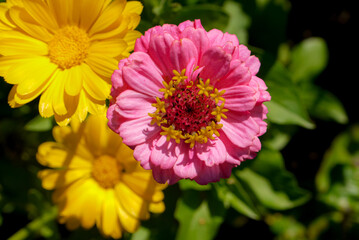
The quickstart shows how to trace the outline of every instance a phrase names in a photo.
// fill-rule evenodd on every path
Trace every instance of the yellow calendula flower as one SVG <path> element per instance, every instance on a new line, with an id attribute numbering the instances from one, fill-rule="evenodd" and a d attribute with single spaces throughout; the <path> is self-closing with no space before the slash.
<path id="1" fill-rule="evenodd" d="M 38 147 L 37 159 L 40 164 L 49 168 L 39 172 L 39 176 L 42 181 L 42 186 L 48 190 L 53 190 L 53 202 L 58 206 L 59 212 L 58 220 L 72 230 L 81 226 L 86 229 L 92 228 L 95 224 L 103 235 L 114 238 L 120 238 L 124 231 L 132 233 L 139 227 L 140 221 L 150 218 L 149 212 L 160 213 L 164 211 L 165 207 L 163 201 L 164 195 L 162 191 L 166 185 L 160 184 L 154 181 L 151 171 L 143 169 L 133 157 L 133 150 L 122 143 L 122 139 L 108 128 L 106 116 L 102 115 L 90 115 L 88 119 L 81 123 L 74 119 L 69 126 L 58 126 L 53 129 L 53 136 L 57 142 L 45 142 Z"/>
<path id="2" fill-rule="evenodd" d="M 81 121 L 85 119 L 88 113 L 96 114 L 105 110 L 106 106 L 105 100 L 109 97 L 111 85 L 110 78 L 120 59 L 127 57 L 134 47 L 135 40 L 142 35 L 135 29 L 140 21 L 140 15 L 144 6 L 138 1 L 112 0 L 8 0 L 4 3 L 0 3 L 0 76 L 3 76 L 6 82 L 13 85 L 8 98 L 11 107 L 18 107 L 31 101 L 41 95 L 39 103 L 39 111 L 42 117 L 54 116 L 59 125 L 67 125 L 74 116 Z"/>

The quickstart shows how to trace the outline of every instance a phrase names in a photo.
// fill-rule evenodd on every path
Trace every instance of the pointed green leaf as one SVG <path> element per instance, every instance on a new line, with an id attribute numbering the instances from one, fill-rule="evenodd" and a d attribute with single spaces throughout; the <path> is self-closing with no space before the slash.
<path id="1" fill-rule="evenodd" d="M 269 110 L 268 115 L 268 119 L 272 122 L 279 124 L 295 124 L 312 130 L 315 126 L 311 121 L 305 107 L 301 101 L 298 91 L 298 87 L 293 83 L 287 70 L 278 62 L 271 68 L 271 69 L 265 78 L 265 81 L 268 87 L 268 90 L 271 95 L 272 99 L 271 101 L 265 103 Z"/>
<path id="2" fill-rule="evenodd" d="M 214 198 L 202 199 L 200 192 L 192 191 L 185 191 L 183 197 L 178 200 L 177 206 L 175 212 L 175 218 L 179 221 L 180 225 L 177 233 L 176 240 L 209 240 L 213 239 L 216 235 L 219 228 L 224 219 L 225 209 L 220 201 Z"/>
<path id="3" fill-rule="evenodd" d="M 307 39 L 303 41 L 294 48 L 292 52 L 292 58 L 291 63 L 289 66 L 289 70 L 295 82 L 304 81 L 313 81 L 314 78 L 322 72 L 327 65 L 328 59 L 328 49 L 325 41 L 321 38 L 316 37 L 312 37 Z"/>

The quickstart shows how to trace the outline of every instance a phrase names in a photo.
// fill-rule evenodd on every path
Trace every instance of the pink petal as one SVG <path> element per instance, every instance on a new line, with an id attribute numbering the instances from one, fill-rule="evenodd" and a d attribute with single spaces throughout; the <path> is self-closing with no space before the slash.
<path id="1" fill-rule="evenodd" d="M 111 77 L 112 86 L 111 91 L 111 96 L 113 97 L 117 97 L 123 88 L 125 88 L 125 84 L 123 80 L 122 73 L 122 69 L 124 65 L 128 63 L 128 59 L 122 59 L 119 63 L 119 69 L 115 70 Z"/>
<path id="2" fill-rule="evenodd" d="M 248 84 L 251 79 L 251 74 L 245 64 L 240 61 L 240 60 L 236 59 L 236 60 L 231 61 L 230 66 L 228 72 L 225 76 L 221 78 L 221 80 L 216 83 L 215 87 L 219 89 L 222 89 L 231 87 L 237 85 L 244 85 Z"/>
<path id="3" fill-rule="evenodd" d="M 226 159 L 226 148 L 222 141 L 218 138 L 214 139 L 216 140 L 210 140 L 206 143 L 204 144 L 196 144 L 196 148 L 195 146 L 197 156 L 200 160 L 204 162 L 207 167 L 211 167 L 215 165 L 222 164 Z"/>
<path id="4" fill-rule="evenodd" d="M 252 55 L 252 56 L 249 57 L 245 62 L 246 66 L 248 67 L 250 71 L 253 76 L 257 74 L 259 70 L 260 66 L 260 62 L 258 58 L 257 57 Z"/>
<path id="5" fill-rule="evenodd" d="M 244 45 L 239 45 L 235 51 L 234 55 L 236 59 L 238 59 L 242 61 L 243 62 L 244 62 L 249 58 L 251 53 L 249 49 Z"/>
<path id="6" fill-rule="evenodd" d="M 156 66 L 151 59 L 148 54 L 141 52 L 132 53 L 128 59 L 128 63 L 124 66 L 122 70 L 123 74 L 123 80 L 133 89 L 139 92 L 146 94 L 150 96 L 161 96 L 159 89 L 163 87 L 162 82 L 163 81 L 160 70 Z"/>
<path id="7" fill-rule="evenodd" d="M 221 129 L 220 131 L 219 129 L 220 136 L 219 138 L 221 139 L 226 148 L 227 153 L 226 162 L 236 165 L 238 165 L 243 161 L 248 158 L 248 157 L 250 154 L 250 146 L 245 148 L 240 148 L 232 143 L 232 141 L 228 139 L 228 138 Z"/>
<path id="8" fill-rule="evenodd" d="M 195 180 L 198 184 L 205 185 L 211 182 L 216 182 L 220 180 L 222 178 L 226 178 L 230 177 L 232 169 L 234 166 L 233 164 L 225 163 L 217 165 L 215 165 L 211 167 L 206 166 L 205 163 L 201 162 L 201 163 L 197 168 L 199 169 L 199 173 L 197 177 L 192 180 Z"/>
<path id="9" fill-rule="evenodd" d="M 154 179 L 158 182 L 164 184 L 166 183 L 170 185 L 177 183 L 180 179 L 176 174 L 175 174 L 173 169 L 162 169 L 159 167 L 153 167 L 152 171 Z"/>
<path id="10" fill-rule="evenodd" d="M 247 114 L 244 113 L 238 114 L 238 112 L 234 113 L 230 111 L 226 113 L 227 119 L 222 118 L 221 122 L 223 125 L 222 129 L 230 141 L 235 145 L 241 148 L 245 148 L 251 145 L 254 137 L 258 135 L 260 131 L 259 127 L 255 120 L 251 117 L 249 113 Z"/>
<path id="11" fill-rule="evenodd" d="M 171 169 L 176 162 L 178 157 L 178 145 L 173 139 L 169 141 L 166 140 L 166 136 L 161 136 L 156 143 L 156 144 L 152 150 L 150 158 L 150 162 L 151 166 L 154 165 L 159 167 L 162 169 Z"/>
<path id="12" fill-rule="evenodd" d="M 176 70 L 180 72 L 181 72 L 181 70 L 187 67 L 187 65 L 190 61 L 190 60 L 194 58 L 196 64 L 198 61 L 198 52 L 196 47 L 190 39 L 184 38 L 180 40 L 175 40 L 172 44 L 169 54 L 173 68 L 172 70 Z M 172 72 L 171 77 L 173 74 Z"/>
<path id="13" fill-rule="evenodd" d="M 203 27 L 200 20 L 199 19 L 195 19 L 193 22 L 189 20 L 186 21 L 179 24 L 178 27 L 181 31 L 183 31 L 187 28 L 189 27 L 197 29 L 201 29 L 202 28 L 203 30 Z"/>
<path id="14" fill-rule="evenodd" d="M 148 116 L 144 117 L 135 119 L 127 119 L 121 123 L 120 124 L 118 129 L 120 135 L 123 139 L 123 143 L 124 143 L 129 146 L 135 146 L 143 143 L 147 141 L 157 134 L 161 131 L 161 130 L 162 129 L 155 124 L 153 125 L 149 122 L 151 122 L 152 118 Z"/>
<path id="15" fill-rule="evenodd" d="M 181 178 L 187 178 L 191 179 L 195 178 L 198 174 L 198 172 L 195 166 L 195 162 L 200 162 L 200 161 L 194 152 L 194 150 L 189 148 L 187 144 L 182 144 L 180 147 L 180 153 L 178 157 L 177 163 L 173 166 L 173 170 L 176 175 Z"/>
<path id="16" fill-rule="evenodd" d="M 134 150 L 134 157 L 138 162 L 139 160 L 141 165 L 144 169 L 149 170 L 152 168 L 151 167 L 149 162 L 152 151 L 152 150 L 156 144 L 160 136 L 160 135 L 157 136 L 155 136 L 151 139 L 142 144 L 136 146 Z"/>
<path id="17" fill-rule="evenodd" d="M 198 62 L 202 61 L 201 60 L 201 57 L 205 51 L 206 51 L 209 46 L 209 40 L 207 36 L 207 32 L 202 28 L 196 29 L 192 27 L 188 27 L 182 32 L 181 36 L 184 38 L 187 38 L 191 40 L 193 42 L 197 49 L 199 58 L 198 57 Z"/>
<path id="18" fill-rule="evenodd" d="M 263 102 L 272 100 L 270 94 L 266 91 L 267 89 L 267 87 L 264 81 L 261 79 L 255 76 L 253 76 L 252 79 L 252 81 L 254 81 L 258 84 L 260 93 L 260 98 L 259 96 L 258 102 Z"/>
<path id="19" fill-rule="evenodd" d="M 208 37 L 210 41 L 211 46 L 219 46 L 223 47 L 227 42 L 230 42 L 234 45 L 239 45 L 238 39 L 235 34 L 224 33 L 221 31 L 217 29 L 213 29 L 208 32 Z"/>
<path id="20" fill-rule="evenodd" d="M 112 103 L 110 103 L 110 105 L 107 111 L 107 113 L 108 125 L 110 129 L 117 133 L 119 133 L 119 130 L 120 124 L 123 120 L 123 119 L 117 111 L 118 107 L 116 104 Z"/>
<path id="21" fill-rule="evenodd" d="M 200 75 L 201 78 L 205 80 L 210 79 L 212 83 L 216 81 L 226 75 L 230 68 L 230 66 L 231 56 L 224 51 L 221 47 L 210 47 L 204 54 L 202 58 L 201 62 L 199 66 L 203 66 L 204 67 Z"/>
<path id="22" fill-rule="evenodd" d="M 126 90 L 120 94 L 116 101 L 116 103 L 118 106 L 118 111 L 123 117 L 132 119 L 135 118 L 140 118 L 148 115 L 148 113 L 152 113 L 154 112 L 156 108 L 151 105 L 151 104 L 156 102 L 154 97 L 151 97 L 147 95 L 131 90 Z"/>
<path id="23" fill-rule="evenodd" d="M 173 36 L 167 33 L 162 34 L 164 35 L 157 35 L 152 37 L 150 41 L 148 49 L 148 53 L 159 69 L 160 69 L 164 76 L 172 76 L 173 74 L 172 72 L 174 68 L 171 63 L 169 54 L 171 47 L 172 44 L 174 40 Z"/>
<path id="24" fill-rule="evenodd" d="M 259 136 L 263 135 L 266 132 L 267 128 L 267 123 L 264 121 L 263 120 L 267 118 L 267 116 L 268 110 L 266 106 L 262 104 L 257 104 L 250 112 L 251 114 L 253 119 L 256 121 L 260 129 L 260 131 L 258 135 Z"/>
<path id="25" fill-rule="evenodd" d="M 230 88 L 222 89 L 220 90 L 225 90 L 225 93 L 222 95 L 225 100 L 225 108 L 236 111 L 242 112 L 252 110 L 256 103 L 256 97 L 257 91 L 255 91 L 252 87 L 243 85 L 239 85 Z"/>

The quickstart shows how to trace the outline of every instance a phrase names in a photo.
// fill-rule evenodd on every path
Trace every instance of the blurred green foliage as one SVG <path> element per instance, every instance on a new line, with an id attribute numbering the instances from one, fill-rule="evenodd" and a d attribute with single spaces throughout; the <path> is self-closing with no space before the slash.
<path id="1" fill-rule="evenodd" d="M 215 28 L 237 35 L 241 44 L 248 44 L 253 53 L 260 58 L 262 66 L 258 75 L 265 80 L 272 98 L 271 102 L 266 103 L 269 110 L 268 117 L 268 132 L 261 138 L 263 149 L 255 159 L 245 162 L 234 170 L 231 178 L 204 186 L 185 180 L 165 190 L 166 211 L 144 222 L 140 229 L 134 234 L 126 234 L 123 238 L 132 240 L 149 239 L 183 239 L 200 240 L 224 238 L 226 230 L 233 229 L 240 235 L 250 224 L 265 224 L 271 235 L 264 237 L 283 240 L 296 239 L 338 239 L 355 236 L 359 230 L 359 126 L 353 126 L 335 139 L 324 157 L 319 171 L 313 184 L 314 189 L 304 189 L 298 181 L 296 176 L 285 168 L 286 164 L 292 159 L 284 159 L 281 152 L 298 132 L 304 129 L 315 129 L 317 120 L 331 121 L 340 124 L 348 124 L 348 118 L 343 106 L 336 96 L 316 84 L 315 80 L 327 66 L 329 53 L 325 40 L 317 37 L 308 38 L 293 46 L 286 37 L 287 20 L 291 6 L 288 0 L 181 0 L 177 1 L 165 0 L 143 0 L 144 8 L 139 29 L 143 33 L 149 28 L 159 24 L 170 23 L 177 24 L 186 20 L 201 19 L 203 26 L 208 30 Z M 10 90 L 10 85 L 1 80 L 0 87 L 0 142 L 1 146 L 0 167 L 0 238 L 19 239 L 102 239 L 95 228 L 87 231 L 81 229 L 70 232 L 56 222 L 56 208 L 51 203 L 51 193 L 42 189 L 39 181 L 36 176 L 40 166 L 36 163 L 35 156 L 38 145 L 45 141 L 52 139 L 51 130 L 54 125 L 53 119 L 43 119 L 37 115 L 37 101 L 17 109 L 11 109 L 7 104 L 7 95 Z M 301 151 L 300 145 L 296 151 Z M 314 206 L 315 210 L 308 209 Z"/>

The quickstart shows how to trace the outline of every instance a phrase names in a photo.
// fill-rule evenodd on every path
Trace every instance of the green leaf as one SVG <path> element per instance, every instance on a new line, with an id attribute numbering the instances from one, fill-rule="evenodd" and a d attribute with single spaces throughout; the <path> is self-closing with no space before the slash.
<path id="1" fill-rule="evenodd" d="M 231 207 L 240 213 L 250 218 L 258 220 L 261 218 L 261 214 L 255 201 L 247 190 L 243 186 L 241 182 L 233 175 L 227 180 L 222 180 L 214 185 L 217 192 L 218 196 L 222 201 L 227 208 Z"/>
<path id="2" fill-rule="evenodd" d="M 271 95 L 272 100 L 264 104 L 268 107 L 268 118 L 271 122 L 279 124 L 293 124 L 301 126 L 312 130 L 315 126 L 311 121 L 305 107 L 301 101 L 298 91 L 298 87 L 294 85 L 288 72 L 278 61 L 271 69 L 265 78 L 265 81 L 268 87 L 268 90 Z"/>
<path id="3" fill-rule="evenodd" d="M 249 167 L 247 167 L 240 171 L 235 171 L 235 175 L 248 186 L 260 203 L 268 208 L 278 210 L 286 210 L 301 205 L 311 198 L 309 192 L 299 187 L 294 176 L 284 168 L 284 161 L 279 151 L 266 149 L 262 149 L 258 156 Z"/>
<path id="4" fill-rule="evenodd" d="M 40 233 L 49 222 L 52 222 L 57 216 L 57 208 L 54 207 L 43 213 L 44 214 L 37 218 L 32 221 L 23 228 L 18 231 L 13 235 L 8 239 L 10 240 L 19 240 L 26 239 L 33 235 L 33 234 Z M 47 230 L 50 230 L 50 228 L 47 228 Z M 44 234 L 48 234 L 48 232 L 47 233 Z"/>
<path id="5" fill-rule="evenodd" d="M 53 126 L 53 122 L 52 118 L 43 118 L 39 115 L 38 115 L 27 123 L 24 128 L 28 131 L 42 132 L 51 130 Z"/>
<path id="6" fill-rule="evenodd" d="M 345 110 L 342 104 L 337 97 L 328 91 L 325 90 L 318 86 L 311 84 L 303 84 L 300 92 L 300 96 L 304 103 L 307 107 L 310 115 L 316 118 L 324 120 L 332 120 L 342 124 L 346 124 L 348 122 L 348 118 Z"/>
<path id="7" fill-rule="evenodd" d="M 358 152 L 359 146 L 359 125 L 353 125 L 349 130 L 344 132 L 338 136 L 334 139 L 331 146 L 325 154 L 322 163 L 318 172 L 316 176 L 316 184 L 318 191 L 323 193 L 328 191 L 331 185 L 333 185 L 336 178 L 335 176 L 338 176 L 338 174 L 334 174 L 335 167 L 339 165 L 347 165 L 352 166 L 353 164 L 357 164 L 355 161 L 359 154 Z"/>
<path id="8" fill-rule="evenodd" d="M 202 199 L 200 192 L 192 191 L 185 191 L 183 197 L 178 200 L 175 212 L 175 218 L 179 221 L 180 225 L 177 233 L 176 240 L 209 240 L 213 239 L 216 235 L 219 228 L 224 219 L 225 209 L 222 204 L 219 200 L 213 197 L 206 199 L 207 198 Z"/>
<path id="9" fill-rule="evenodd" d="M 232 1 L 226 1 L 223 6 L 224 11 L 225 10 L 229 17 L 229 22 L 227 26 L 224 31 L 232 34 L 236 34 L 241 44 L 246 44 L 248 40 L 248 31 L 247 31 L 250 24 L 250 17 L 244 12 L 240 3 Z"/>
<path id="10" fill-rule="evenodd" d="M 173 14 L 169 20 L 170 23 L 178 24 L 184 21 L 189 20 L 201 19 L 201 22 L 204 28 L 208 31 L 215 28 L 222 30 L 226 28 L 229 21 L 229 17 L 227 13 L 220 6 L 213 4 L 203 4 L 201 5 L 197 5 L 185 6 L 180 9 L 176 14 Z"/>
<path id="11" fill-rule="evenodd" d="M 206 191 L 211 189 L 211 185 L 209 184 L 205 185 L 201 185 L 197 183 L 196 182 L 189 179 L 184 179 L 180 181 L 179 180 L 179 185 L 182 191 L 183 190 L 189 190 L 191 189 L 199 191 Z"/>
<path id="12" fill-rule="evenodd" d="M 312 37 L 307 39 L 303 41 L 294 48 L 292 52 L 292 60 L 289 66 L 289 70 L 295 82 L 304 81 L 311 81 L 324 70 L 327 65 L 328 59 L 328 49 L 325 41 L 321 38 L 316 37 Z"/>
<path id="13" fill-rule="evenodd" d="M 150 239 L 151 232 L 150 229 L 146 228 L 142 226 L 136 231 L 136 232 L 132 234 L 131 239 L 132 240 L 146 240 Z"/>

